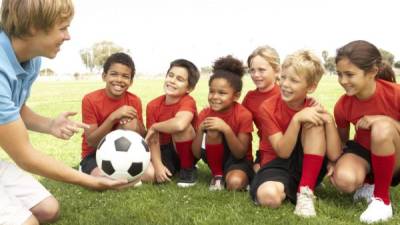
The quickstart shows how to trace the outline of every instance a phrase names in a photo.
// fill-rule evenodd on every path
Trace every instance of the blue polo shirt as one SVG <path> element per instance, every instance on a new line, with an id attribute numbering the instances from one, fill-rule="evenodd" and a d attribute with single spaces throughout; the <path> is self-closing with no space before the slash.
<path id="1" fill-rule="evenodd" d="M 21 107 L 26 101 L 30 93 L 32 84 L 37 77 L 39 73 L 41 62 L 41 57 L 36 57 L 26 62 L 20 63 L 18 61 L 11 44 L 9 37 L 0 29 L 0 124 L 6 124 L 20 118 L 20 111 Z"/>

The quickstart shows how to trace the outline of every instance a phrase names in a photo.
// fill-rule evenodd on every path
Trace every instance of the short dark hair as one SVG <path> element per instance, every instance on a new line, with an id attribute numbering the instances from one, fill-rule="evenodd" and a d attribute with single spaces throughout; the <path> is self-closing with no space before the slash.
<path id="1" fill-rule="evenodd" d="M 103 73 L 107 73 L 110 68 L 112 64 L 119 63 L 124 65 L 130 68 L 131 70 L 131 81 L 133 80 L 135 73 L 135 66 L 133 61 L 131 57 L 127 54 L 122 52 L 117 52 L 119 53 L 115 53 L 109 56 L 103 66 Z"/>
<path id="2" fill-rule="evenodd" d="M 170 63 L 170 66 L 167 72 L 168 73 L 169 73 L 172 67 L 181 67 L 186 69 L 188 73 L 188 81 L 189 87 L 190 89 L 194 89 L 199 79 L 200 75 L 198 68 L 195 65 L 195 64 L 188 60 L 184 59 L 176 59 Z"/>
<path id="3" fill-rule="evenodd" d="M 395 76 L 394 72 L 392 68 L 388 63 L 383 61 L 381 54 L 378 48 L 374 45 L 366 41 L 362 40 L 357 40 L 349 43 L 338 49 L 337 48 L 336 56 L 335 60 L 336 64 L 342 59 L 346 58 L 353 64 L 365 72 L 370 72 L 375 65 L 378 69 L 376 77 L 390 82 L 396 82 Z"/>
<path id="4" fill-rule="evenodd" d="M 214 63 L 212 67 L 212 75 L 209 80 L 209 87 L 214 79 L 221 78 L 227 80 L 231 87 L 237 92 L 241 92 L 243 84 L 242 79 L 241 79 L 243 76 L 245 72 L 245 68 L 243 65 L 242 61 L 239 60 L 230 55 L 223 57 L 217 59 Z"/>

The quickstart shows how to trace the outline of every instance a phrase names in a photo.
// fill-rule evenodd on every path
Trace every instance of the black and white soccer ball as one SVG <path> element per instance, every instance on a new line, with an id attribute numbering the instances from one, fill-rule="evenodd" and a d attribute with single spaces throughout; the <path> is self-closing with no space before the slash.
<path id="1" fill-rule="evenodd" d="M 119 129 L 108 133 L 100 142 L 97 148 L 96 157 L 96 161 L 98 166 L 104 175 L 116 179 L 128 179 L 128 181 L 134 180 L 142 175 L 147 168 L 150 162 L 150 154 L 148 146 L 143 139 L 138 133 L 131 131 Z"/>

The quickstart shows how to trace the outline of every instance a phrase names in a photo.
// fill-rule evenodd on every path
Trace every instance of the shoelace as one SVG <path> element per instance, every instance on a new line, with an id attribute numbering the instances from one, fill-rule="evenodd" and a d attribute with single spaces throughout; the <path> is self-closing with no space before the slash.
<path id="1" fill-rule="evenodd" d="M 299 207 L 301 210 L 305 209 L 309 211 L 314 209 L 313 204 L 313 200 L 315 197 L 308 193 L 300 193 L 299 198 L 297 201 L 298 203 L 296 204 L 300 204 Z"/>

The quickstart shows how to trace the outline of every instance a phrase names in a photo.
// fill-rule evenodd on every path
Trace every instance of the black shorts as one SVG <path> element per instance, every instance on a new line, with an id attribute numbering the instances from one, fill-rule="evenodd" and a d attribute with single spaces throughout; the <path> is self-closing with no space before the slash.
<path id="1" fill-rule="evenodd" d="M 95 152 L 91 154 L 86 156 L 86 157 L 81 160 L 80 165 L 80 171 L 85 172 L 83 173 L 89 174 L 97 167 L 96 156 L 96 152 Z"/>
<path id="2" fill-rule="evenodd" d="M 348 141 L 347 141 L 345 146 L 343 150 L 344 154 L 352 153 L 366 160 L 370 168 L 372 168 L 371 157 L 371 152 L 358 143 L 352 140 Z M 397 186 L 400 182 L 400 171 L 396 171 L 392 178 L 391 185 L 392 186 Z M 371 169 L 367 175 L 370 181 L 373 181 L 373 174 Z"/>
<path id="3" fill-rule="evenodd" d="M 256 198 L 257 198 L 257 191 L 260 185 L 268 181 L 274 181 L 283 183 L 286 196 L 292 203 L 296 204 L 296 195 L 299 184 L 301 179 L 303 158 L 304 158 L 303 148 L 299 139 L 298 140 L 291 155 L 288 159 L 276 158 L 271 161 L 262 167 L 260 169 L 255 176 L 250 186 L 250 195 L 254 202 L 258 202 Z M 327 171 L 326 166 L 328 161 L 326 157 L 325 157 L 322 165 L 321 170 L 317 179 L 317 185 L 321 183 Z"/>
<path id="4" fill-rule="evenodd" d="M 176 150 L 172 142 L 160 146 L 161 156 L 161 158 L 162 162 L 167 169 L 171 172 L 172 176 L 179 172 L 180 170 L 180 160 Z"/>
<path id="5" fill-rule="evenodd" d="M 246 174 L 249 181 L 250 182 L 254 177 L 253 162 L 250 161 L 245 158 L 239 159 L 236 158 L 232 155 L 230 150 L 224 138 L 223 140 L 224 149 L 223 168 L 224 178 L 226 177 L 227 173 L 233 170 L 240 170 L 244 172 Z M 201 149 L 201 158 L 207 165 L 206 153 L 205 149 Z"/>
<path id="6" fill-rule="evenodd" d="M 260 150 L 256 150 L 256 155 L 254 163 L 258 163 L 258 165 L 261 161 L 261 154 Z"/>

